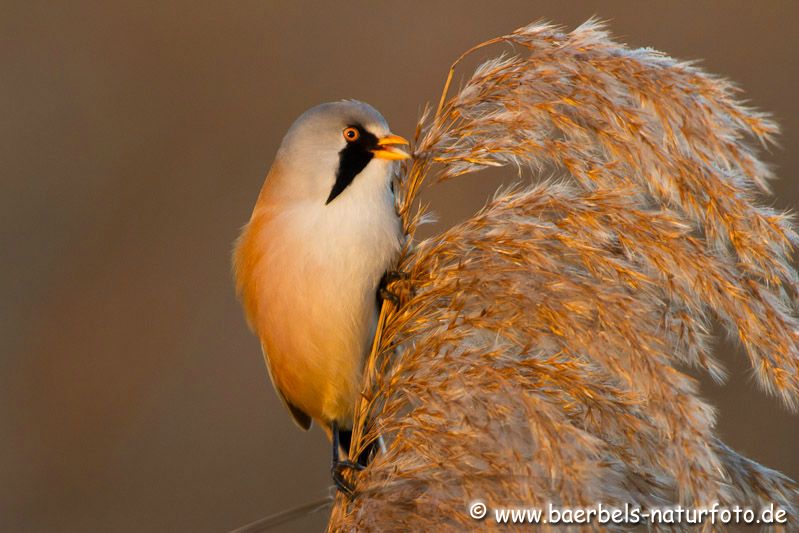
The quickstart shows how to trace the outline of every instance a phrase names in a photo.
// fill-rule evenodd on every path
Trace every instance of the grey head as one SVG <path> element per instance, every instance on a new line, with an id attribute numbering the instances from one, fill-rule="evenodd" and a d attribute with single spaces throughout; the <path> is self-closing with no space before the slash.
<path id="1" fill-rule="evenodd" d="M 291 197 L 318 201 L 328 205 L 342 194 L 367 167 L 378 166 L 385 169 L 385 174 L 390 174 L 390 165 L 392 161 L 410 157 L 407 153 L 394 146 L 408 143 L 404 138 L 392 134 L 385 119 L 374 107 L 360 101 L 346 100 L 317 105 L 304 113 L 295 121 L 283 139 L 275 161 L 275 168 L 268 179 L 282 182 L 272 184 L 283 189 L 291 189 Z"/>

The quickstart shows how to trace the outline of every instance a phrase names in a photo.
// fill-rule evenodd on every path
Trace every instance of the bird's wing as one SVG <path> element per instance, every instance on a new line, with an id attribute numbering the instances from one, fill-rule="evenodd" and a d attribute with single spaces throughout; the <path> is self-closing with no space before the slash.
<path id="1" fill-rule="evenodd" d="M 244 227 L 234 247 L 233 258 L 233 268 L 236 281 L 236 290 L 243 304 L 248 324 L 253 331 L 258 332 L 256 324 L 258 301 L 256 289 L 257 284 L 252 281 L 256 279 L 255 269 L 260 255 L 257 236 L 270 215 L 261 214 L 261 216 L 255 217 Z M 310 416 L 290 402 L 279 388 L 274 378 L 270 360 L 262 343 L 262 351 L 269 376 L 275 390 L 299 427 L 305 430 L 310 428 L 312 421 Z"/>
<path id="2" fill-rule="evenodd" d="M 717 321 L 744 347 L 759 383 L 793 408 L 799 395 L 799 324 L 797 320 L 797 275 L 789 259 L 797 240 L 787 215 L 757 204 L 771 173 L 749 141 L 769 142 L 778 129 L 768 118 L 741 105 L 729 83 L 651 50 L 632 50 L 613 41 L 599 23 L 592 20 L 572 32 L 537 23 L 490 42 L 508 42 L 520 53 L 488 61 L 418 129 L 414 161 L 398 182 L 397 193 L 406 230 L 412 235 L 420 219 L 413 207 L 416 193 L 424 181 L 445 180 L 490 166 L 507 166 L 554 178 L 502 191 L 474 217 L 440 235 L 407 248 L 398 268 L 409 273 L 404 301 L 398 308 L 384 302 L 379 343 L 367 363 L 365 396 L 356 418 L 356 428 L 366 420 L 386 439 L 387 453 L 356 478 L 356 502 L 339 502 L 332 516 L 331 529 L 379 528 L 382 523 L 408 529 L 474 525 L 464 507 L 476 497 L 500 505 L 650 505 L 779 505 L 790 513 L 797 494 L 794 485 L 784 477 L 736 454 L 716 438 L 714 409 L 700 398 L 696 380 L 685 372 L 686 365 L 702 369 L 721 381 L 724 373 L 709 347 L 712 321 Z M 436 509 L 437 518 L 394 504 L 407 499 L 418 509 Z"/>
<path id="3" fill-rule="evenodd" d="M 269 374 L 269 379 L 275 389 L 275 391 L 291 414 L 291 418 L 295 421 L 293 422 L 302 429 L 307 430 L 311 429 L 311 417 L 304 411 L 289 401 L 280 389 L 275 381 L 275 378 L 272 374 L 272 366 L 266 353 L 266 349 L 262 346 L 261 346 L 266 364 L 266 369 Z"/>
<path id="4" fill-rule="evenodd" d="M 269 376 L 275 390 L 290 413 L 294 422 L 303 430 L 309 430 L 312 424 L 312 420 L 309 415 L 291 403 L 277 385 L 272 372 L 270 361 L 265 349 L 262 345 L 262 349 Z"/>

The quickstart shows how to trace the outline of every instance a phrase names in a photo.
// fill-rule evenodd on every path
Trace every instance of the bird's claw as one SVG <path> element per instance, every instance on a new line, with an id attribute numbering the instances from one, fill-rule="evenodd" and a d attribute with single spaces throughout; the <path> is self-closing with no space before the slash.
<path id="1" fill-rule="evenodd" d="M 341 472 L 334 468 L 331 471 L 331 476 L 335 485 L 337 490 L 343 494 L 348 498 L 352 497 L 354 493 L 352 486 L 345 480 Z"/>
<path id="2" fill-rule="evenodd" d="M 354 494 L 354 490 L 351 484 L 343 477 L 343 469 L 353 469 L 357 471 L 362 471 L 365 467 L 362 465 L 346 460 L 339 460 L 334 463 L 331 468 L 331 476 L 337 489 L 350 499 Z"/>
<path id="3" fill-rule="evenodd" d="M 399 306 L 400 301 L 398 295 L 390 291 L 385 287 L 380 287 L 379 294 L 382 300 L 387 300 L 391 302 L 396 306 Z"/>
<path id="4" fill-rule="evenodd" d="M 406 272 L 397 270 L 390 270 L 385 272 L 380 282 L 378 294 L 382 300 L 387 300 L 391 302 L 396 306 L 399 306 L 400 300 L 398 294 L 388 289 L 389 285 L 397 281 L 403 281 L 409 279 L 410 275 Z"/>

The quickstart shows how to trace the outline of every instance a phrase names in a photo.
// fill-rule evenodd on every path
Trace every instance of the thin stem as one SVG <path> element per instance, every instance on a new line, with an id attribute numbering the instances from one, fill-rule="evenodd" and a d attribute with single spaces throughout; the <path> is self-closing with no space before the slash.
<path id="1" fill-rule="evenodd" d="M 286 522 L 311 514 L 331 505 L 333 501 L 333 497 L 327 496 L 325 498 L 279 512 L 246 525 L 231 531 L 230 533 L 258 533 L 266 531 Z"/>

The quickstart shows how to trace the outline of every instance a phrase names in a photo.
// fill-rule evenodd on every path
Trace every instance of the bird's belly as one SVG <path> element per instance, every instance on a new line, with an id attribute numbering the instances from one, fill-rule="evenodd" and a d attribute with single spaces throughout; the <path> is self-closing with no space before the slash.
<path id="1" fill-rule="evenodd" d="M 258 327 L 275 384 L 290 402 L 315 419 L 324 423 L 335 421 L 345 427 L 351 424 L 355 404 L 360 392 L 362 363 L 370 348 L 377 321 L 376 291 L 382 274 L 395 257 L 398 246 L 396 234 L 385 235 L 375 226 L 344 227 L 324 223 L 303 225 L 293 221 L 290 230 L 282 233 L 283 239 L 272 243 L 273 248 L 264 261 L 258 284 L 262 303 Z"/>
<path id="2" fill-rule="evenodd" d="M 317 420 L 344 422 L 351 417 L 360 379 L 360 368 L 374 329 L 376 312 L 374 292 L 370 296 L 366 287 L 350 284 L 337 284 L 319 271 L 318 276 L 295 280 L 292 286 L 275 287 L 270 296 L 273 304 L 265 313 L 269 326 L 262 338 L 276 384 L 290 402 Z M 308 264 L 292 266 L 312 272 Z"/>

